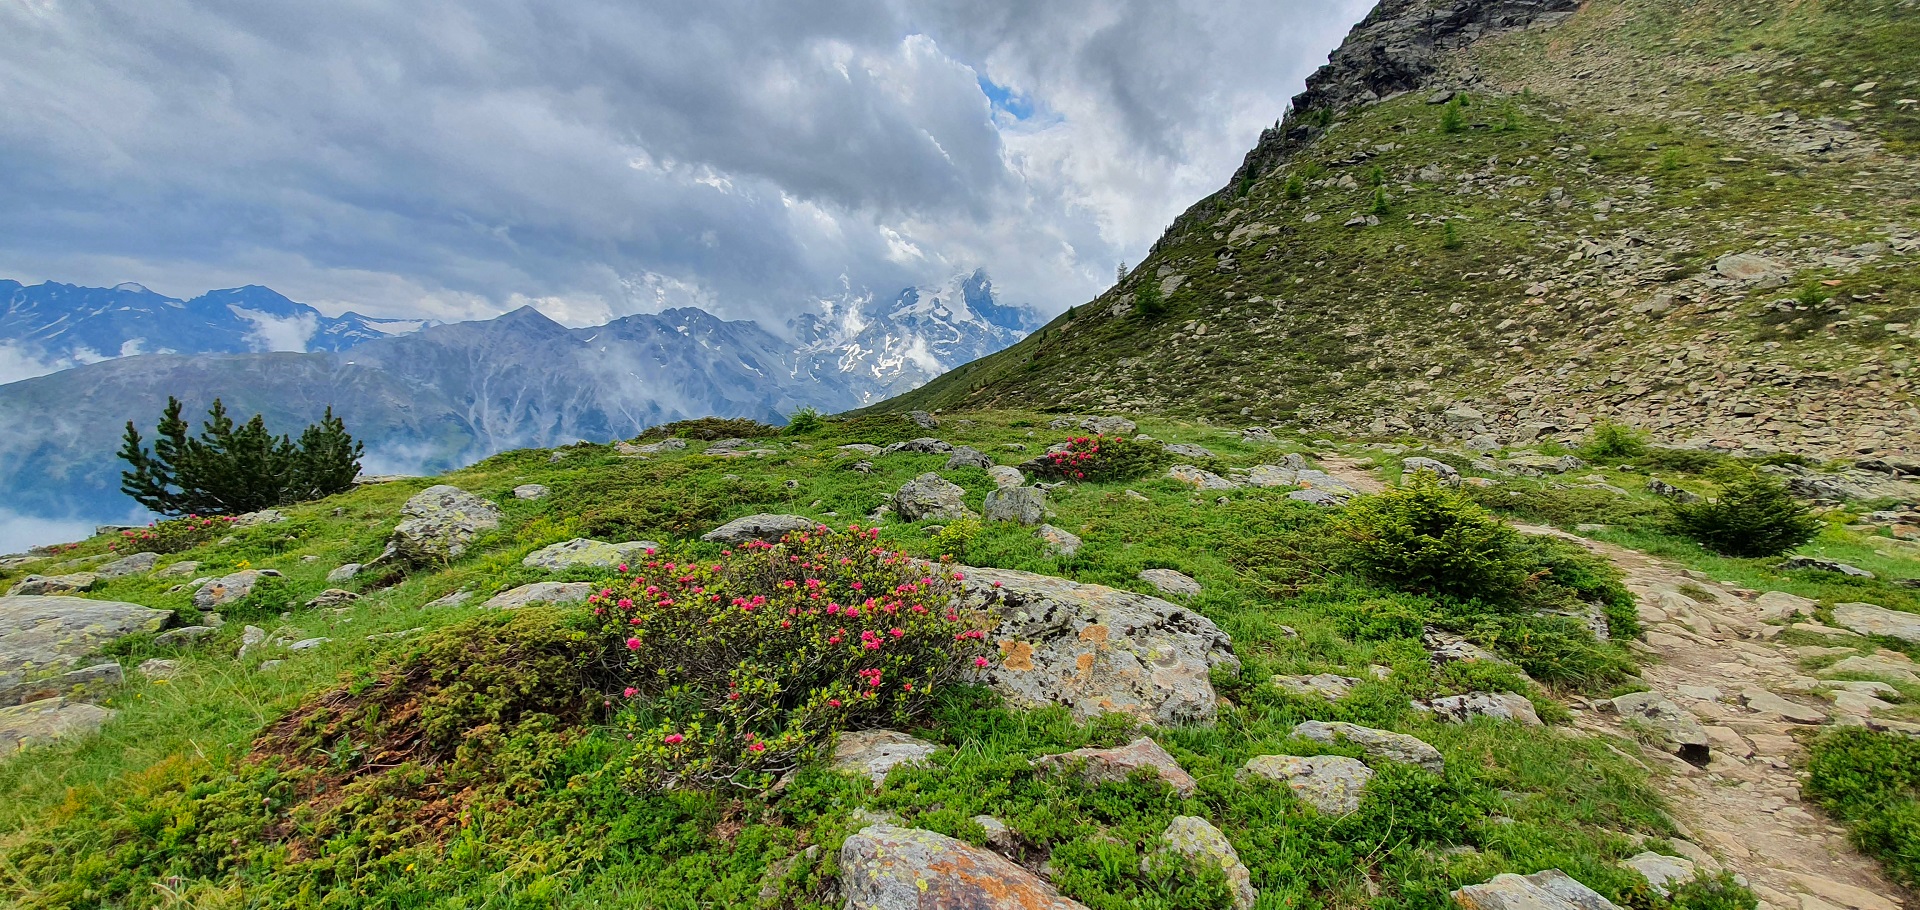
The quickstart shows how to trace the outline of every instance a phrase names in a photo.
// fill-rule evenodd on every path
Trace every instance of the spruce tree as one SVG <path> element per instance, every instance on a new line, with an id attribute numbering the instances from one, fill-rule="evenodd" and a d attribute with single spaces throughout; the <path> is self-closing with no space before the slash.
<path id="1" fill-rule="evenodd" d="M 305 428 L 297 442 L 269 430 L 261 414 L 237 425 L 221 399 L 215 399 L 197 437 L 187 437 L 187 423 L 180 418 L 181 402 L 171 397 L 156 430 L 153 448 L 149 451 L 135 426 L 129 422 L 119 456 L 129 465 L 122 473 L 122 490 L 142 505 L 161 514 L 239 514 L 330 495 L 351 488 L 364 447 L 347 433 L 343 421 L 328 408 L 320 423 Z"/>

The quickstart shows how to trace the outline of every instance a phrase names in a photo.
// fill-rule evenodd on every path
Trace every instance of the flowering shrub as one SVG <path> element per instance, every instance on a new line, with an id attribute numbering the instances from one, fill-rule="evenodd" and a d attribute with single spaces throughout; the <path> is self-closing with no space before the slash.
<path id="1" fill-rule="evenodd" d="M 144 528 L 124 530 L 120 534 L 120 539 L 108 546 L 113 551 L 129 554 L 147 552 L 163 554 L 178 552 L 197 546 L 225 533 L 238 516 L 203 516 L 191 514 L 180 518 L 153 523 Z"/>
<path id="2" fill-rule="evenodd" d="M 1121 436 L 1088 436 L 1069 439 L 1064 449 L 1050 452 L 1025 466 L 1038 475 L 1062 480 L 1085 481 L 1113 481 L 1133 479 L 1147 475 L 1165 466 L 1168 457 L 1159 443 L 1132 440 Z"/>
<path id="3" fill-rule="evenodd" d="M 751 541 L 711 562 L 678 562 L 662 557 L 628 567 L 588 599 L 595 619 L 618 664 L 616 686 L 625 702 L 615 722 L 635 744 L 628 779 L 637 786 L 696 786 L 723 782 L 745 787 L 764 787 L 840 730 L 911 722 L 929 707 L 934 694 L 969 671 L 987 667 L 989 616 L 957 607 L 957 570 L 904 557 L 874 544 L 878 532 L 853 526 L 845 534 L 826 530 L 791 534 L 778 545 Z"/>

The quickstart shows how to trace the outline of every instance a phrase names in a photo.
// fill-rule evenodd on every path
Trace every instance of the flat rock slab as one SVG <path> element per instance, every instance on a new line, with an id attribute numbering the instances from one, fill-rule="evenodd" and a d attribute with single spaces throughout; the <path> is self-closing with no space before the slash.
<path id="1" fill-rule="evenodd" d="M 1359 810 L 1363 789 L 1374 773 L 1363 761 L 1345 756 L 1297 756 L 1269 755 L 1254 757 L 1247 762 L 1239 776 L 1243 779 L 1254 777 L 1285 783 L 1300 800 L 1323 814 L 1343 816 Z"/>
<path id="2" fill-rule="evenodd" d="M 1741 702 L 1751 710 L 1765 714 L 1775 715 L 1795 723 L 1814 725 L 1828 723 L 1829 717 L 1824 712 L 1789 700 L 1764 689 L 1748 689 L 1742 693 Z"/>
<path id="3" fill-rule="evenodd" d="M 1920 643 L 1920 615 L 1886 609 L 1875 605 L 1862 603 L 1842 603 L 1834 605 L 1833 614 L 1837 624 L 1859 634 L 1892 638 L 1911 643 Z"/>
<path id="4" fill-rule="evenodd" d="M 702 536 L 702 540 L 715 543 L 738 544 L 753 541 L 777 543 L 789 533 L 810 531 L 820 526 L 818 522 L 798 515 L 756 514 L 728 522 Z"/>
<path id="5" fill-rule="evenodd" d="M 939 745 L 892 730 L 879 729 L 840 734 L 835 743 L 831 764 L 834 770 L 866 777 L 877 787 L 881 786 L 892 769 L 904 765 L 920 764 L 940 749 Z"/>
<path id="6" fill-rule="evenodd" d="M 1654 692 L 1639 692 L 1617 697 L 1610 702 L 1625 721 L 1636 728 L 1656 746 L 1693 764 L 1703 766 L 1709 761 L 1711 739 L 1703 726 L 1689 713 L 1666 697 Z"/>
<path id="7" fill-rule="evenodd" d="M 1015 705 L 1028 708 L 1060 703 L 1080 722 L 1107 713 L 1123 713 L 1152 724 L 1212 723 L 1219 703 L 1208 676 L 1215 667 L 1239 668 L 1228 635 L 1206 617 L 1167 601 L 1131 592 L 1020 571 L 964 567 L 962 586 L 968 607 L 997 610 L 999 622 L 993 633 L 1002 658 L 982 674 L 989 684 Z"/>
<path id="8" fill-rule="evenodd" d="M 651 551 L 657 551 L 660 545 L 651 541 L 611 543 L 580 538 L 551 545 L 534 552 L 521 560 L 524 566 L 555 572 L 578 567 L 609 569 L 643 559 Z"/>
<path id="9" fill-rule="evenodd" d="M 66 697 L 77 700 L 87 700 L 124 684 L 124 671 L 117 662 L 108 662 L 47 677 L 29 680 L 0 688 L 0 707 L 9 707 L 53 697 Z"/>
<path id="10" fill-rule="evenodd" d="M 1319 697 L 1329 701 L 1335 701 L 1348 695 L 1353 687 L 1360 683 L 1360 679 L 1334 674 L 1318 674 L 1314 675 L 1278 675 L 1272 678 L 1272 683 L 1291 694 L 1306 697 Z"/>
<path id="11" fill-rule="evenodd" d="M 937 473 L 927 472 L 903 485 L 892 497 L 891 504 L 896 514 L 906 521 L 933 519 L 950 521 L 978 517 L 964 502 L 965 489 L 941 477 Z"/>
<path id="12" fill-rule="evenodd" d="M 57 697 L 34 701 L 14 707 L 0 708 L 0 757 L 5 757 L 30 746 L 89 734 L 96 731 L 116 714 L 113 710 Z"/>
<path id="13" fill-rule="evenodd" d="M 566 604 L 584 601 L 591 594 L 594 587 L 591 583 L 581 582 L 567 583 L 541 582 L 517 587 L 492 597 L 481 606 L 486 609 L 510 609 L 539 604 Z"/>
<path id="14" fill-rule="evenodd" d="M 1148 737 L 1142 737 L 1124 746 L 1108 749 L 1082 749 L 1036 758 L 1032 764 L 1037 768 L 1054 770 L 1074 767 L 1084 762 L 1083 776 L 1089 783 L 1124 782 L 1135 770 L 1149 770 L 1183 796 L 1191 796 L 1196 792 L 1197 783 L 1158 743 Z"/>
<path id="15" fill-rule="evenodd" d="M 1512 692 L 1475 692 L 1414 702 L 1414 707 L 1431 712 L 1436 718 L 1445 722 L 1464 723 L 1476 717 L 1482 717 L 1519 722 L 1524 725 L 1537 727 L 1543 725 L 1532 704 L 1525 696 Z"/>
<path id="16" fill-rule="evenodd" d="M 193 602 L 197 609 L 206 610 L 216 608 L 244 599 L 251 595 L 262 579 L 282 576 L 277 570 L 262 570 L 246 570 L 213 579 L 200 586 L 193 594 Z"/>
<path id="17" fill-rule="evenodd" d="M 526 501 L 534 501 L 546 498 L 550 493 L 550 489 L 543 484 L 524 484 L 514 488 L 511 493 L 516 499 Z"/>
<path id="18" fill-rule="evenodd" d="M 29 574 L 8 591 L 8 596 L 50 596 L 83 593 L 96 585 L 101 578 L 95 573 L 88 572 L 53 576 Z"/>
<path id="19" fill-rule="evenodd" d="M 1183 858 L 1194 867 L 1215 867 L 1222 870 L 1233 893 L 1233 907 L 1237 910 L 1251 910 L 1257 900 L 1258 893 L 1251 883 L 1250 871 L 1239 858 L 1234 848 L 1221 831 L 1206 820 L 1195 816 L 1176 816 L 1162 835 L 1160 851 Z"/>
<path id="20" fill-rule="evenodd" d="M 1035 531 L 1035 536 L 1039 538 L 1054 555 L 1066 557 L 1076 555 L 1083 545 L 1082 539 L 1073 533 L 1049 524 L 1043 524 Z"/>
<path id="21" fill-rule="evenodd" d="M 1195 466 L 1185 464 L 1172 466 L 1168 471 L 1168 477 L 1203 491 L 1222 491 L 1237 488 L 1238 484 L 1233 481 Z"/>
<path id="22" fill-rule="evenodd" d="M 150 573 L 158 562 L 159 554 L 150 552 L 133 554 L 100 566 L 93 571 L 101 578 L 110 579 Z"/>
<path id="23" fill-rule="evenodd" d="M 172 611 L 151 609 L 137 604 L 59 596 L 0 596 L 0 688 L 14 685 L 35 674 L 71 668 L 78 660 L 127 635 L 158 631 L 174 616 Z"/>
<path id="24" fill-rule="evenodd" d="M 1916 674 L 1913 666 L 1880 656 L 1853 656 L 1841 660 L 1822 671 L 1823 676 L 1839 674 L 1854 674 L 1874 676 L 1912 684 L 1920 684 L 1920 674 Z"/>
<path id="25" fill-rule="evenodd" d="M 1696 864 L 1690 860 L 1646 851 L 1624 860 L 1622 864 L 1640 874 L 1657 893 L 1664 895 L 1670 893 L 1670 886 L 1692 880 L 1696 874 Z"/>
<path id="26" fill-rule="evenodd" d="M 840 878 L 846 897 L 845 910 L 1087 910 L 1082 904 L 1063 897 L 1049 883 L 995 853 L 937 833 L 877 823 L 845 839 L 839 853 Z"/>
<path id="27" fill-rule="evenodd" d="M 1370 757 L 1417 765 L 1437 774 L 1444 772 L 1444 758 L 1433 746 L 1413 736 L 1341 722 L 1308 721 L 1297 725 L 1292 732 L 1294 735 L 1331 745 L 1346 743 L 1358 746 Z"/>
<path id="28" fill-rule="evenodd" d="M 1619 910 L 1618 906 L 1556 868 L 1525 876 L 1509 873 L 1498 875 L 1486 883 L 1464 887 L 1453 892 L 1451 896 L 1463 910 Z"/>
<path id="29" fill-rule="evenodd" d="M 1177 571 L 1168 569 L 1149 569 L 1139 572 L 1139 578 L 1146 582 L 1165 595 L 1181 597 L 1190 597 L 1198 595 L 1202 590 L 1201 585 L 1191 577 Z"/>

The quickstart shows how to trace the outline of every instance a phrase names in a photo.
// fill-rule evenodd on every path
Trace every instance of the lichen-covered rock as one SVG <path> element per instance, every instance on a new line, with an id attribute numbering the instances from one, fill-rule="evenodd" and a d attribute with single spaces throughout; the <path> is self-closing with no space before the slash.
<path id="1" fill-rule="evenodd" d="M 82 593 L 94 587 L 100 580 L 98 574 L 88 572 L 49 576 L 31 574 L 26 576 L 7 592 L 7 596 L 51 596 Z"/>
<path id="2" fill-rule="evenodd" d="M 971 467 L 987 470 L 991 469 L 996 465 L 991 457 L 980 451 L 968 446 L 960 446 L 955 448 L 944 468 L 950 470 Z"/>
<path id="3" fill-rule="evenodd" d="M 1046 508 L 1046 495 L 1041 490 L 1031 487 L 1012 487 L 993 490 L 987 494 L 983 507 L 985 519 L 990 522 L 1009 522 L 1027 526 L 1038 525 L 1044 520 Z"/>
<path id="4" fill-rule="evenodd" d="M 937 428 L 940 424 L 939 419 L 927 411 L 919 410 L 913 410 L 908 415 L 910 420 L 917 426 L 923 429 L 930 429 Z"/>
<path id="5" fill-rule="evenodd" d="M 176 660 L 157 658 L 151 658 L 144 661 L 137 667 L 137 671 L 143 676 L 149 679 L 171 679 L 179 674 L 179 664 Z"/>
<path id="6" fill-rule="evenodd" d="M 524 484 L 514 488 L 511 493 L 516 499 L 526 501 L 535 501 L 546 498 L 550 494 L 550 490 L 547 486 L 540 484 Z"/>
<path id="7" fill-rule="evenodd" d="M 1215 458 L 1215 453 L 1199 445 L 1180 443 L 1163 443 L 1163 451 L 1170 455 L 1181 458 L 1197 460 L 1203 460 Z"/>
<path id="8" fill-rule="evenodd" d="M 164 578 L 178 577 L 190 578 L 198 574 L 200 567 L 200 562 L 188 560 L 175 563 L 168 566 L 157 573 L 157 577 Z"/>
<path id="9" fill-rule="evenodd" d="M 1431 712 L 1440 721 L 1455 723 L 1463 723 L 1475 717 L 1484 717 L 1515 721 L 1527 726 L 1541 726 L 1542 722 L 1532 704 L 1525 696 L 1512 692 L 1475 692 L 1413 702 L 1414 708 Z"/>
<path id="10" fill-rule="evenodd" d="M 196 608 L 203 610 L 211 609 L 242 600 L 251 595 L 263 579 L 282 576 L 278 570 L 267 569 L 263 570 L 245 570 L 209 580 L 195 591 L 192 599 Z"/>
<path id="11" fill-rule="evenodd" d="M 939 750 L 941 746 L 893 730 L 878 729 L 843 733 L 836 739 L 830 765 L 835 770 L 868 778 L 876 787 L 881 786 L 892 769 L 904 765 L 920 764 Z"/>
<path id="12" fill-rule="evenodd" d="M 493 503 L 453 486 L 435 485 L 410 498 L 403 507 L 402 516 L 389 540 L 387 548 L 378 561 L 395 561 L 416 564 L 450 561 L 459 558 L 481 534 L 499 527 L 502 513 Z"/>
<path id="13" fill-rule="evenodd" d="M 235 529 L 243 529 L 273 524 L 283 523 L 289 520 L 286 515 L 276 509 L 266 509 L 237 516 L 232 522 L 230 526 Z"/>
<path id="14" fill-rule="evenodd" d="M 1274 684 L 1292 694 L 1305 697 L 1316 696 L 1331 701 L 1345 697 L 1360 680 L 1356 678 L 1333 674 L 1318 674 L 1314 675 L 1277 675 L 1271 680 Z"/>
<path id="15" fill-rule="evenodd" d="M 996 609 L 1000 621 L 992 634 L 1000 650 L 1000 659 L 983 676 L 1008 701 L 1027 708 L 1060 703 L 1081 721 L 1106 713 L 1123 713 L 1152 724 L 1211 722 L 1216 716 L 1218 700 L 1208 678 L 1212 668 L 1239 669 L 1228 635 L 1205 617 L 1165 600 L 1097 585 L 1012 570 L 964 568 L 962 586 L 969 606 Z"/>
<path id="16" fill-rule="evenodd" d="M 1639 729 L 1654 745 L 1693 764 L 1703 766 L 1709 761 L 1711 741 L 1705 728 L 1689 713 L 1668 699 L 1654 692 L 1639 692 L 1612 698 L 1612 706 L 1630 725 Z"/>
<path id="17" fill-rule="evenodd" d="M 82 736 L 95 732 L 116 714 L 112 710 L 55 696 L 12 707 L 0 708 L 0 757 L 10 756 L 29 746 Z"/>
<path id="18" fill-rule="evenodd" d="M 1842 603 L 1834 605 L 1833 614 L 1836 624 L 1862 635 L 1882 636 L 1920 645 L 1920 614 L 1900 612 L 1865 603 Z"/>
<path id="19" fill-rule="evenodd" d="M 923 437 L 891 444 L 882 449 L 882 454 L 891 454 L 902 452 L 913 454 L 948 454 L 954 452 L 954 447 L 950 444 L 936 438 Z"/>
<path id="20" fill-rule="evenodd" d="M 1300 756 L 1268 755 L 1254 757 L 1247 762 L 1240 774 L 1242 780 L 1256 777 L 1285 783 L 1300 800 L 1323 814 L 1342 816 L 1358 811 L 1364 788 L 1374 773 L 1363 761 L 1345 756 Z"/>
<path id="21" fill-rule="evenodd" d="M 1059 556 L 1074 556 L 1083 546 L 1082 539 L 1068 531 L 1049 524 L 1042 524 L 1036 531 L 1036 536 L 1045 543 L 1050 552 Z"/>
<path id="22" fill-rule="evenodd" d="M 1330 745 L 1346 743 L 1358 746 L 1370 757 L 1417 765 L 1437 774 L 1444 772 L 1444 758 L 1433 746 L 1413 736 L 1341 722 L 1308 721 L 1297 725 L 1292 734 Z"/>
<path id="23" fill-rule="evenodd" d="M 0 596 L 0 687 L 15 685 L 32 675 L 71 668 L 78 660 L 129 634 L 159 631 L 173 616 L 172 611 L 152 609 L 129 603 L 56 596 Z"/>
<path id="24" fill-rule="evenodd" d="M 1086 910 L 1085 906 L 1060 895 L 1050 884 L 998 854 L 934 832 L 876 823 L 845 839 L 838 856 L 846 902 L 843 910 Z"/>
<path id="25" fill-rule="evenodd" d="M 660 545 L 651 541 L 640 541 L 621 543 L 609 543 L 581 538 L 577 538 L 540 549 L 521 560 L 524 566 L 555 572 L 578 567 L 597 568 L 612 568 L 643 559 L 649 551 L 657 551 Z"/>
<path id="26" fill-rule="evenodd" d="M 1197 791 L 1197 782 L 1152 738 L 1141 737 L 1124 746 L 1108 749 L 1088 748 L 1039 757 L 1032 762 L 1035 768 L 1057 770 L 1081 767 L 1084 779 L 1092 783 L 1124 782 L 1137 770 L 1149 770 L 1183 796 L 1191 796 Z"/>
<path id="27" fill-rule="evenodd" d="M 564 604 L 584 601 L 592 593 L 593 585 L 585 582 L 564 583 L 540 582 L 514 588 L 491 598 L 481 605 L 485 609 L 511 609 L 537 604 Z"/>
<path id="28" fill-rule="evenodd" d="M 358 575 L 364 565 L 357 563 L 346 563 L 330 571 L 326 577 L 326 581 L 331 584 L 340 584 L 351 580 Z"/>
<path id="29" fill-rule="evenodd" d="M 1453 900 L 1464 910 L 1620 910 L 1614 903 L 1557 869 L 1551 869 L 1525 876 L 1505 872 L 1482 884 L 1467 886 L 1452 892 Z"/>
<path id="30" fill-rule="evenodd" d="M 124 673 L 118 662 L 107 662 L 47 677 L 32 679 L 0 687 L 0 707 L 8 707 L 54 697 L 65 697 L 78 700 L 90 699 L 124 684 Z"/>
<path id="31" fill-rule="evenodd" d="M 1094 435 L 1115 436 L 1131 436 L 1137 429 L 1137 425 L 1134 421 L 1121 417 L 1090 417 L 1080 421 L 1079 428 Z"/>
<path id="32" fill-rule="evenodd" d="M 1648 851 L 1623 860 L 1622 864 L 1640 874 L 1654 891 L 1662 895 L 1670 894 L 1671 886 L 1692 880 L 1696 875 L 1697 869 L 1695 863 L 1685 858 L 1664 855 Z"/>
<path id="33" fill-rule="evenodd" d="M 329 608 L 333 609 L 342 608 L 360 600 L 359 594 L 342 589 L 334 588 L 324 590 L 306 603 L 307 608 Z"/>
<path id="34" fill-rule="evenodd" d="M 1191 465 L 1180 464 L 1169 467 L 1168 476 L 1172 479 L 1204 491 L 1230 490 L 1238 487 L 1236 483 L 1213 473 Z"/>
<path id="35" fill-rule="evenodd" d="M 905 521 L 916 521 L 927 519 L 954 520 L 979 517 L 964 504 L 965 489 L 929 471 L 920 475 L 900 488 L 891 498 L 892 509 Z"/>
<path id="36" fill-rule="evenodd" d="M 1297 486 L 1297 469 L 1280 466 L 1263 464 L 1252 467 L 1244 481 L 1247 485 L 1260 488 L 1285 488 Z"/>
<path id="37" fill-rule="evenodd" d="M 1168 569 L 1149 569 L 1139 572 L 1139 578 L 1167 596 L 1188 597 L 1196 596 L 1203 590 L 1198 582 L 1186 575 L 1177 571 Z"/>
<path id="38" fill-rule="evenodd" d="M 1025 477 L 1019 469 L 1012 466 L 995 465 L 988 468 L 988 473 L 999 489 L 1017 488 L 1025 485 Z"/>
<path id="39" fill-rule="evenodd" d="M 1259 895 L 1251 882 L 1250 872 L 1222 832 L 1204 819 L 1193 816 L 1176 816 L 1161 836 L 1161 851 L 1184 859 L 1193 866 L 1215 867 L 1222 870 L 1232 891 L 1234 909 L 1251 910 Z"/>
<path id="40" fill-rule="evenodd" d="M 1442 485 L 1450 487 L 1460 487 L 1461 477 L 1457 469 L 1444 462 L 1424 457 L 1411 457 L 1403 460 L 1403 475 L 1409 479 L 1419 473 L 1431 473 Z"/>
<path id="41" fill-rule="evenodd" d="M 809 531 L 819 528 L 819 523 L 811 519 L 795 515 L 757 514 L 730 521 L 702 536 L 702 540 L 715 543 L 738 544 L 750 541 L 778 542 L 789 533 Z"/>
<path id="42" fill-rule="evenodd" d="M 136 553 L 100 566 L 93 571 L 103 580 L 150 573 L 158 563 L 159 553 Z"/>
<path id="43" fill-rule="evenodd" d="M 207 625 L 193 625 L 168 630 L 155 637 L 154 644 L 165 647 L 174 647 L 190 645 L 216 632 L 217 628 Z"/>

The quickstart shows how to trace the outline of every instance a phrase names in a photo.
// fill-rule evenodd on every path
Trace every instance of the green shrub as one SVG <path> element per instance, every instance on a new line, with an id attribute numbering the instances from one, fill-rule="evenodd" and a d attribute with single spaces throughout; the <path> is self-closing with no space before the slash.
<path id="1" fill-rule="evenodd" d="M 779 545 L 750 542 L 710 563 L 652 561 L 610 581 L 588 600 L 607 648 L 615 654 L 619 689 L 626 700 L 616 723 L 634 740 L 627 780 L 643 788 L 726 785 L 764 788 L 843 730 L 911 723 L 929 709 L 934 695 L 975 669 L 989 665 L 985 635 L 989 617 L 955 607 L 958 572 L 916 562 L 873 545 L 877 530 L 834 533 L 824 529 L 788 535 Z"/>
<path id="2" fill-rule="evenodd" d="M 1724 485 L 1719 497 L 1694 503 L 1673 504 L 1673 528 L 1716 552 L 1733 557 L 1762 557 L 1784 554 L 1812 540 L 1822 527 L 1809 508 L 1794 500 L 1783 483 L 1757 473 L 1749 473 Z"/>
<path id="3" fill-rule="evenodd" d="M 1150 277 L 1140 283 L 1134 293 L 1134 310 L 1136 314 L 1147 318 L 1156 317 L 1167 312 L 1167 303 L 1157 281 Z"/>
<path id="4" fill-rule="evenodd" d="M 1142 477 L 1164 468 L 1170 460 L 1161 444 L 1149 441 L 1138 441 L 1119 436 L 1106 437 L 1092 436 L 1070 438 L 1065 449 L 1047 454 L 1027 465 L 1036 476 L 1053 479 L 1092 482 L 1122 481 Z"/>
<path id="5" fill-rule="evenodd" d="M 1679 449 L 1648 447 L 1644 454 L 1635 459 L 1635 465 L 1647 471 L 1658 473 L 1675 473 L 1702 474 L 1731 461 L 1727 455 L 1695 449 Z"/>
<path id="6" fill-rule="evenodd" d="M 784 431 L 789 435 L 808 435 L 820 431 L 825 425 L 824 417 L 821 412 L 812 407 L 803 407 L 792 414 Z"/>
<path id="7" fill-rule="evenodd" d="M 648 428 L 635 441 L 658 440 L 673 437 L 702 441 L 708 441 L 731 438 L 756 438 L 774 436 L 780 433 L 781 429 L 746 418 L 731 418 L 706 417 L 696 419 L 677 421 Z"/>
<path id="8" fill-rule="evenodd" d="M 1825 735 L 1813 745 L 1806 793 L 1847 824 L 1852 839 L 1865 851 L 1881 859 L 1895 878 L 1910 886 L 1920 884 L 1920 740 L 1896 734 L 1872 732 L 1861 728 L 1841 728 Z"/>
<path id="9" fill-rule="evenodd" d="M 1288 177 L 1284 185 L 1284 192 L 1287 199 L 1296 201 L 1305 198 L 1307 186 L 1306 182 L 1302 175 L 1296 172 Z"/>
<path id="10" fill-rule="evenodd" d="M 1511 600 L 1527 576 L 1516 560 L 1519 538 L 1516 532 L 1475 503 L 1445 488 L 1427 472 L 1420 472 L 1404 487 L 1356 499 L 1334 523 L 1333 533 L 1344 543 L 1349 562 L 1367 575 L 1400 588 L 1465 599 L 1476 598 L 1495 603 Z"/>
<path id="11" fill-rule="evenodd" d="M 1440 128 L 1443 133 L 1454 134 L 1462 131 L 1467 127 L 1460 98 L 1456 97 L 1445 104 L 1441 112 Z"/>
<path id="12" fill-rule="evenodd" d="M 180 518 L 152 523 L 145 528 L 122 531 L 116 541 L 108 546 L 117 553 L 130 554 L 149 552 L 163 554 L 180 552 L 213 540 L 225 534 L 237 516 L 210 516 L 188 515 Z"/>
<path id="13" fill-rule="evenodd" d="M 1375 187 L 1372 197 L 1369 212 L 1376 217 L 1386 217 L 1391 214 L 1390 202 L 1384 186 Z"/>
<path id="14" fill-rule="evenodd" d="M 984 527 L 979 520 L 971 518 L 960 518 L 947 523 L 934 537 L 934 543 L 939 553 L 964 561 L 967 557 L 969 548 L 981 533 Z"/>
<path id="15" fill-rule="evenodd" d="M 1604 421 L 1595 425 L 1579 450 L 1581 456 L 1591 461 L 1614 462 L 1637 458 L 1646 454 L 1648 438 L 1645 433 L 1625 424 L 1608 421 Z"/>
<path id="16" fill-rule="evenodd" d="M 1458 250 L 1464 247 L 1464 242 L 1454 221 L 1450 219 L 1443 223 L 1441 244 L 1444 249 L 1451 250 Z"/>

